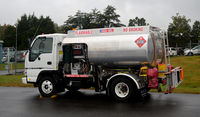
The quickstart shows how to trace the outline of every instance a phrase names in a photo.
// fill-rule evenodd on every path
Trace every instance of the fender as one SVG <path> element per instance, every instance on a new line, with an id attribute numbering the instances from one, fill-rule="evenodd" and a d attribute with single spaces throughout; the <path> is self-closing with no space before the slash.
<path id="1" fill-rule="evenodd" d="M 61 77 L 62 75 L 58 72 L 60 71 L 54 70 L 43 70 L 45 71 L 41 71 L 38 76 L 36 82 L 36 86 L 37 86 L 41 78 L 42 79 L 41 75 L 42 76 L 49 76 L 52 77 L 56 82 L 60 81 L 58 80 L 63 78 Z"/>
<path id="2" fill-rule="evenodd" d="M 107 78 L 106 88 L 108 88 L 108 86 L 111 80 L 119 76 L 124 76 L 130 78 L 136 85 L 138 90 L 139 89 L 143 88 L 143 83 L 141 83 L 139 78 L 134 74 L 118 73 L 120 74 L 116 74 L 112 76 L 108 79 Z"/>

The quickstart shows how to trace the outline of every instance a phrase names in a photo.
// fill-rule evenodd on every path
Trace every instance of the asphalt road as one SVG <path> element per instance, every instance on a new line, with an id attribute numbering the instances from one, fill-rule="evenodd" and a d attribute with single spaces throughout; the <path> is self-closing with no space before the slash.
<path id="1" fill-rule="evenodd" d="M 130 117 L 189 117 L 200 117 L 200 95 L 186 94 L 168 94 L 168 95 L 157 93 L 151 93 L 150 97 L 144 101 L 132 101 L 128 103 L 118 103 L 113 101 L 106 96 L 105 93 L 94 93 L 94 91 L 88 90 L 82 90 L 79 92 L 75 92 L 73 93 L 67 92 L 59 94 L 56 98 L 40 98 L 39 91 L 35 88 L 27 88 L 5 87 L 0 87 L 0 117 Z"/>

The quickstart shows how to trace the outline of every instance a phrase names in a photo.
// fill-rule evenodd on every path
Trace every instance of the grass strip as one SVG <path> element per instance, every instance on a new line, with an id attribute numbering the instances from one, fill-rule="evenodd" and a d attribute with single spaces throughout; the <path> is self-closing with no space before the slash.
<path id="1" fill-rule="evenodd" d="M 17 65 L 17 69 L 24 69 L 24 63 L 17 63 L 16 67 Z M 9 64 L 0 64 L 0 71 L 6 70 L 8 70 L 4 67 Z M 13 71 L 15 68 L 15 63 L 14 62 L 10 63 L 13 64 L 9 66 L 12 67 Z"/>
<path id="2" fill-rule="evenodd" d="M 24 77 L 24 75 L 1 75 L 0 78 L 0 86 L 15 87 L 33 87 L 33 85 L 31 84 L 23 84 L 22 81 L 22 77 Z"/>

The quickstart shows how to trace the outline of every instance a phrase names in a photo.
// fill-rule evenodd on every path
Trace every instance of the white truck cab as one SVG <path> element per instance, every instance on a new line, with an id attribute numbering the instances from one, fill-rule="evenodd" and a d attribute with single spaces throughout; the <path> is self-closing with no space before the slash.
<path id="1" fill-rule="evenodd" d="M 40 35 L 35 38 L 32 43 L 30 48 L 27 53 L 25 59 L 25 78 L 23 78 L 23 82 L 26 83 L 26 82 L 31 83 L 35 83 L 39 75 L 40 72 L 41 74 L 41 71 L 48 70 L 54 70 L 58 69 L 58 64 L 59 62 L 62 58 L 62 40 L 68 35 L 64 34 L 47 34 L 45 35 Z"/>

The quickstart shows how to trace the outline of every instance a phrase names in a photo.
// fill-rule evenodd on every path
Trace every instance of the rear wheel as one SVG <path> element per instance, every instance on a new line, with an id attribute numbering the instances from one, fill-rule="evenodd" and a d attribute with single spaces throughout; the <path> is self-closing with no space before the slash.
<path id="1" fill-rule="evenodd" d="M 123 78 L 117 78 L 112 81 L 110 87 L 110 93 L 113 98 L 118 101 L 127 101 L 132 97 L 134 96 L 134 92 L 135 88 L 134 85 L 129 79 L 125 78 L 121 77 Z"/>
<path id="2" fill-rule="evenodd" d="M 45 97 L 51 97 L 51 96 L 56 94 L 56 84 L 54 80 L 50 77 L 45 77 L 41 79 L 39 83 L 39 87 L 38 88 L 41 95 Z"/>

